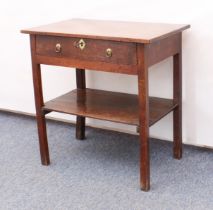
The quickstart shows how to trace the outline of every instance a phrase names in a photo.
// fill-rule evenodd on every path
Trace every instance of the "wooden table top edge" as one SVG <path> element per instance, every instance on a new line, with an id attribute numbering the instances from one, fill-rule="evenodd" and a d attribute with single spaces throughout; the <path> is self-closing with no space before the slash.
<path id="1" fill-rule="evenodd" d="M 137 24 L 152 24 L 171 25 L 175 25 L 180 27 L 175 30 L 173 30 L 160 36 L 158 36 L 148 39 L 141 37 L 134 38 L 130 37 L 121 36 L 117 36 L 103 35 L 105 36 L 99 35 L 94 35 L 82 33 L 70 33 L 54 32 L 46 30 L 41 30 L 41 28 L 53 25 L 54 24 L 59 24 L 65 22 L 70 20 L 66 20 L 67 21 L 62 21 L 50 24 L 43 25 L 26 29 L 21 30 L 20 32 L 25 34 L 34 35 L 43 35 L 50 36 L 69 37 L 84 38 L 93 39 L 106 40 L 124 42 L 131 42 L 136 43 L 149 44 L 155 42 L 181 32 L 191 27 L 190 26 L 189 24 L 176 24 L 158 23 L 138 22 L 117 21 L 109 21 L 116 23 L 116 22 L 120 23 L 120 22 L 128 24 L 134 23 Z M 71 20 L 69 21 L 76 20 L 95 21 L 99 21 L 99 20 L 79 19 L 69 19 Z M 107 22 L 107 20 L 103 20 L 101 21 Z"/>

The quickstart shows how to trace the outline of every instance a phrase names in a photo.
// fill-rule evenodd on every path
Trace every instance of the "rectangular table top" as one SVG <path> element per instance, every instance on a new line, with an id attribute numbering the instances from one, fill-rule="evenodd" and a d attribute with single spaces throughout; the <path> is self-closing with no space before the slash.
<path id="1" fill-rule="evenodd" d="M 32 28 L 20 31 L 23 33 L 32 34 L 46 35 L 50 35 L 68 37 L 75 37 L 97 39 L 108 40 L 128 42 L 143 43 L 151 43 L 153 42 L 180 32 L 190 27 L 190 25 L 182 24 L 176 24 L 154 23 L 133 22 L 117 21 L 99 20 L 77 19 L 68 20 L 46 25 Z"/>

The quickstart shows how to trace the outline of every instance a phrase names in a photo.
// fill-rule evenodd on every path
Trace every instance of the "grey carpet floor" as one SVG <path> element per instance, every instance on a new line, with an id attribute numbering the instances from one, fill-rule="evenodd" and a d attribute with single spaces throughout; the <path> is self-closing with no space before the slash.
<path id="1" fill-rule="evenodd" d="M 75 140 L 75 127 L 68 124 L 48 121 L 48 133 L 51 161 L 51 165 L 47 167 L 40 164 L 40 159 L 38 150 L 38 146 L 36 122 L 33 118 L 19 116 L 10 114 L 0 113 L 0 210 L 97 210 L 189 210 L 213 210 L 213 153 L 211 150 L 189 146 L 184 146 L 184 154 L 182 160 L 176 160 L 172 158 L 172 144 L 168 142 L 151 139 L 151 190 L 145 193 L 139 190 L 139 144 L 137 136 L 89 128 L 87 130 L 87 141 L 79 141 Z"/>

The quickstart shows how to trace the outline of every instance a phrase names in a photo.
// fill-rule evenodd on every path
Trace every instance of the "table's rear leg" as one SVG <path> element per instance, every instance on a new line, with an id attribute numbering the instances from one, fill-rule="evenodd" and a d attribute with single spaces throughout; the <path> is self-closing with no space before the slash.
<path id="1" fill-rule="evenodd" d="M 180 51 L 179 53 L 173 56 L 173 80 L 174 85 L 173 90 L 174 94 L 174 101 L 178 103 L 178 106 L 174 109 L 173 114 L 173 138 L 174 136 L 173 145 L 173 154 L 174 158 L 179 159 L 181 159 L 182 155 L 182 57 L 181 59 L 182 55 Z"/>
<path id="2" fill-rule="evenodd" d="M 81 140 L 85 139 L 85 118 L 86 117 L 78 116 L 76 118 L 76 139 Z M 76 69 L 76 84 L 78 89 L 84 89 L 86 88 L 85 71 L 84 69 Z"/>
<path id="3" fill-rule="evenodd" d="M 41 162 L 44 165 L 49 165 L 50 163 L 49 156 L 48 143 L 47 139 L 46 126 L 45 115 L 42 109 L 43 105 L 44 105 L 43 101 L 42 84 L 41 77 L 41 73 L 40 64 L 36 63 L 35 60 L 34 55 L 35 57 L 35 46 L 36 42 L 35 39 L 35 35 L 31 35 L 30 37 L 31 45 L 32 65 L 33 80 L 34 88 L 35 103 L 36 109 L 36 115 L 38 131 L 39 141 L 40 148 Z"/>

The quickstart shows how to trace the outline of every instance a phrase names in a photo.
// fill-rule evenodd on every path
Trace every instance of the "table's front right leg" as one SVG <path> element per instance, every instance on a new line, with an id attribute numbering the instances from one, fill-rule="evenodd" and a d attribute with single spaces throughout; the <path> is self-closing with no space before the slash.
<path id="1" fill-rule="evenodd" d="M 30 38 L 31 45 L 32 65 L 33 82 L 34 86 L 35 105 L 36 109 L 36 115 L 38 131 L 39 141 L 40 151 L 41 159 L 41 163 L 44 165 L 49 165 L 50 163 L 49 157 L 49 153 L 47 137 L 46 128 L 46 124 L 45 115 L 42 109 L 43 105 L 44 105 L 43 98 L 42 88 L 41 73 L 40 64 L 37 64 L 35 61 L 35 46 L 36 44 L 35 35 L 31 35 Z"/>
<path id="2" fill-rule="evenodd" d="M 141 190 L 146 191 L 150 190 L 150 170 L 149 149 L 149 105 L 148 84 L 148 68 L 147 63 L 146 46 L 144 45 L 138 45 L 137 47 L 138 69 L 138 87 L 139 109 L 139 127 L 140 149 L 140 180 Z"/>

